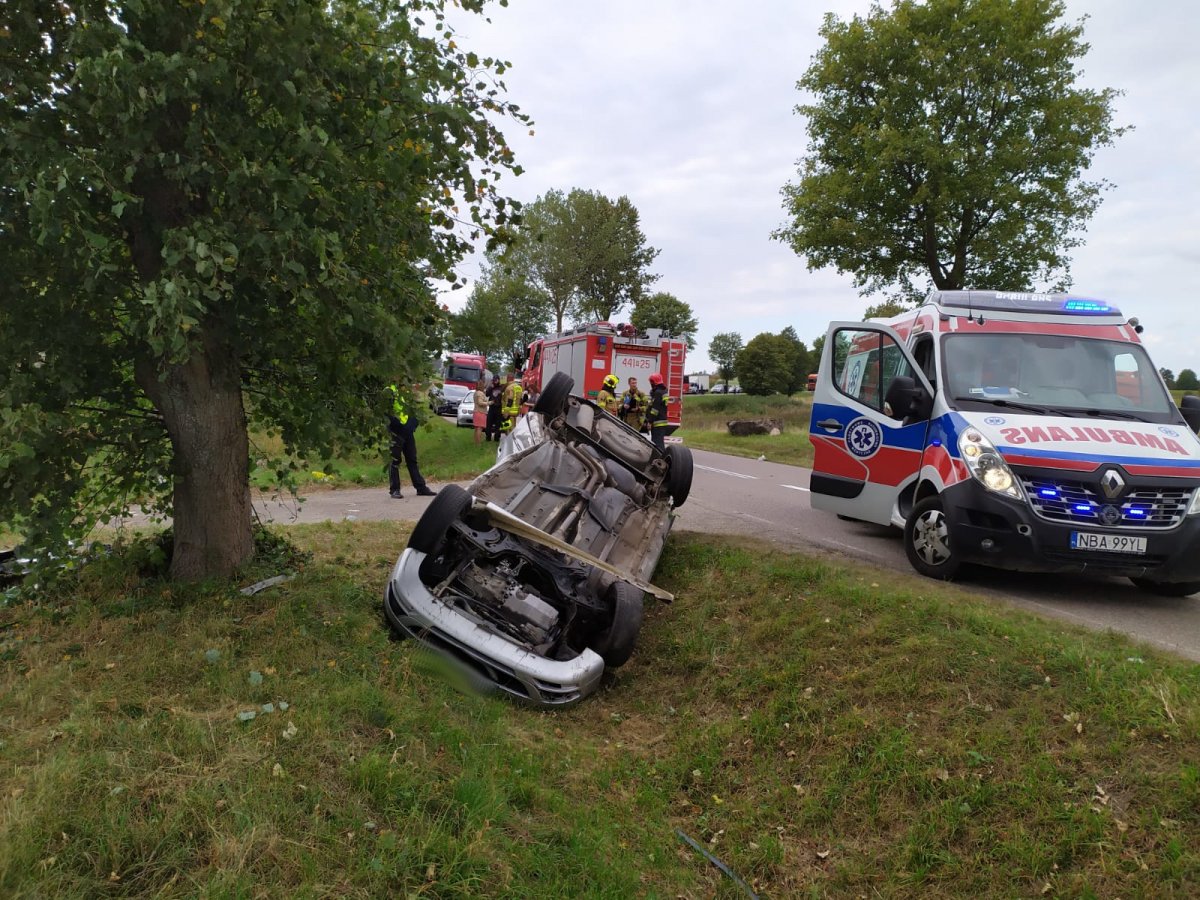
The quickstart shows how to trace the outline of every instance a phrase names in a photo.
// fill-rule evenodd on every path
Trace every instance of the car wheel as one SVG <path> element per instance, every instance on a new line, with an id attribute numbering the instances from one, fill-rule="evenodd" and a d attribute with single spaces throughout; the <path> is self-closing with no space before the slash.
<path id="1" fill-rule="evenodd" d="M 421 516 L 413 530 L 408 543 L 408 547 L 432 556 L 442 549 L 446 533 L 453 523 L 458 520 L 471 504 L 471 495 L 465 490 L 457 485 L 450 484 L 442 487 Z"/>
<path id="2" fill-rule="evenodd" d="M 559 372 L 554 374 L 541 392 L 533 407 L 533 411 L 553 418 L 561 414 L 565 411 L 568 398 L 574 386 L 574 380 L 564 372 Z"/>
<path id="3" fill-rule="evenodd" d="M 666 448 L 669 462 L 667 485 L 674 507 L 680 508 L 689 496 L 693 478 L 693 459 L 689 448 L 676 444 L 672 444 Z"/>
<path id="4" fill-rule="evenodd" d="M 1129 580 L 1141 590 L 1154 595 L 1166 597 L 1183 597 L 1200 592 L 1200 582 L 1162 582 L 1140 577 L 1133 577 Z"/>
<path id="5" fill-rule="evenodd" d="M 906 554 L 913 568 L 921 574 L 936 579 L 951 580 L 957 575 L 961 567 L 959 559 L 952 551 L 948 523 L 940 497 L 932 496 L 919 502 L 911 512 L 905 524 L 904 539 Z"/>
<path id="6" fill-rule="evenodd" d="M 607 667 L 616 668 L 627 662 L 633 652 L 642 622 L 644 606 L 644 595 L 641 590 L 625 582 L 614 582 L 607 595 L 613 609 L 613 617 L 609 626 L 592 642 L 592 648 L 604 661 Z"/>

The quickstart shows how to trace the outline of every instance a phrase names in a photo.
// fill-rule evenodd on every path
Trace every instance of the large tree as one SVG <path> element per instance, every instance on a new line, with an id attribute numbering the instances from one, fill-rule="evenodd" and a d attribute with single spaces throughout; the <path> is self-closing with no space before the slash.
<path id="1" fill-rule="evenodd" d="M 523 360 L 528 346 L 532 340 L 548 331 L 553 313 L 549 298 L 530 283 L 506 274 L 502 269 L 487 269 L 474 286 L 467 304 L 453 319 L 452 346 L 460 351 L 482 353 L 494 364 L 510 365 L 516 360 Z"/>
<path id="2" fill-rule="evenodd" d="M 797 392 L 805 389 L 809 373 L 816 370 L 816 366 L 811 360 L 809 351 L 792 326 L 786 326 L 779 335 L 789 342 L 791 354 L 790 371 L 786 392 L 789 396 Z"/>
<path id="3" fill-rule="evenodd" d="M 867 16 L 844 21 L 827 14 L 821 32 L 825 42 L 797 86 L 814 98 L 796 109 L 808 119 L 809 151 L 800 163 L 799 180 L 782 189 L 790 222 L 773 235 L 806 257 L 810 269 L 832 266 L 853 276 L 858 288 L 912 298 L 931 286 L 941 289 L 976 287 L 1022 290 L 1041 285 L 1062 287 L 1069 283 L 1069 251 L 1080 243 L 1078 232 L 1097 207 L 1105 183 L 1083 180 L 1094 153 L 1124 131 L 1112 125 L 1112 103 L 1118 92 L 1079 87 L 1077 64 L 1086 52 L 1081 23 L 1063 24 L 1061 0 L 896 0 L 889 11 L 874 4 Z"/>
<path id="4" fill-rule="evenodd" d="M 698 323 L 690 305 L 667 292 L 655 292 L 638 301 L 634 307 L 630 322 L 641 331 L 651 328 L 661 329 L 676 338 L 684 338 L 689 350 L 695 349 L 695 334 L 698 329 Z"/>
<path id="5" fill-rule="evenodd" d="M 626 306 L 638 303 L 649 286 L 660 277 L 648 270 L 660 251 L 649 245 L 640 225 L 640 213 L 626 195 L 614 201 L 599 193 L 575 189 L 567 198 L 574 216 L 572 238 L 581 264 L 578 285 L 578 314 L 583 321 L 610 321 Z"/>
<path id="6" fill-rule="evenodd" d="M 444 321 L 428 280 L 448 277 L 473 238 L 505 220 L 506 204 L 494 185 L 512 159 L 493 117 L 509 112 L 497 77 L 505 66 L 457 47 L 439 0 L 215 1 L 187 3 L 156 0 L 31 0 L 0 6 L 0 383 L 0 520 L 19 520 L 29 540 L 54 539 L 134 501 L 174 516 L 173 576 L 188 579 L 229 574 L 253 553 L 248 475 L 248 425 L 280 433 L 287 451 L 325 453 L 378 440 L 389 381 L 421 375 Z M 482 0 L 460 0 L 458 5 L 479 12 Z"/>
<path id="7" fill-rule="evenodd" d="M 791 339 L 783 335 L 761 333 L 749 341 L 737 355 L 735 369 L 740 386 L 746 394 L 763 395 L 774 393 L 788 393 L 794 374 L 796 346 Z"/>
<path id="8" fill-rule="evenodd" d="M 488 253 L 489 270 L 511 282 L 525 282 L 530 290 L 546 298 L 553 314 L 556 331 L 562 331 L 564 320 L 577 314 L 579 299 L 578 286 L 581 276 L 582 261 L 573 250 L 573 219 L 566 195 L 562 191 L 551 190 L 521 208 L 519 228 L 515 229 L 511 242 Z"/>
<path id="9" fill-rule="evenodd" d="M 568 194 L 553 189 L 522 208 L 521 223 L 510 246 L 488 258 L 490 263 L 512 277 L 521 278 L 549 298 L 554 312 L 556 329 L 561 331 L 567 318 L 586 321 L 611 319 L 629 303 L 636 303 L 658 276 L 648 270 L 660 251 L 649 246 L 640 226 L 638 211 L 626 196 L 614 201 L 597 192 L 574 189 Z"/>
<path id="10" fill-rule="evenodd" d="M 899 315 L 911 306 L 893 298 L 869 306 L 864 310 L 862 318 L 864 322 L 871 319 L 886 319 Z"/>
<path id="11" fill-rule="evenodd" d="M 727 383 L 734 373 L 736 360 L 743 347 L 743 343 L 740 334 L 732 332 L 723 332 L 715 335 L 710 342 L 708 349 L 708 355 L 717 367 L 717 374 L 719 378 Z"/>

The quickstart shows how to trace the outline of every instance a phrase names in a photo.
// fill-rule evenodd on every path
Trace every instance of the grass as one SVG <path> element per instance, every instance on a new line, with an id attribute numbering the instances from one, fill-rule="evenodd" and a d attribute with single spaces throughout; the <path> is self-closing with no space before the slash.
<path id="1" fill-rule="evenodd" d="M 1076 631 L 977 601 L 961 589 L 864 567 L 847 569 L 726 539 L 674 535 L 655 579 L 680 599 L 649 607 L 637 654 L 576 710 L 546 714 L 455 691 L 413 645 L 390 643 L 379 616 L 381 589 L 408 528 L 398 523 L 342 523 L 287 530 L 312 556 L 294 580 L 249 598 L 218 585 L 184 590 L 137 574 L 129 560 L 116 558 L 85 571 L 67 592 L 0 611 L 0 892 L 5 896 L 153 895 L 158 896 L 739 896 L 736 886 L 675 837 L 675 828 L 696 839 L 766 896 L 1196 896 L 1200 886 L 1200 669 L 1108 635 Z M 289 565 L 279 561 L 244 575 L 247 582 Z"/>
<path id="2" fill-rule="evenodd" d="M 439 482 L 461 480 L 474 477 L 495 462 L 496 444 L 483 442 L 474 445 L 474 429 L 460 428 L 440 417 L 434 416 L 417 431 L 416 439 L 420 469 L 426 479 Z M 343 460 L 331 461 L 304 459 L 291 460 L 295 466 L 293 473 L 298 487 L 302 489 L 317 487 L 375 486 L 387 484 L 387 465 L 390 458 L 388 444 L 380 449 L 348 454 Z M 252 439 L 252 452 L 259 462 L 251 471 L 251 487 L 261 490 L 272 490 L 278 488 L 279 476 L 266 460 L 282 455 L 282 444 L 279 439 L 256 434 Z M 401 474 L 407 484 L 408 477 L 402 463 Z"/>
<path id="3" fill-rule="evenodd" d="M 812 466 L 813 452 L 808 433 L 808 427 L 813 395 L 806 393 L 799 393 L 790 397 L 775 395 L 763 397 L 743 394 L 689 395 L 684 398 L 683 423 L 677 434 L 691 448 L 753 458 L 764 456 L 771 461 L 807 467 Z M 775 419 L 783 425 L 781 434 L 734 437 L 728 433 L 727 422 L 737 419 Z"/>

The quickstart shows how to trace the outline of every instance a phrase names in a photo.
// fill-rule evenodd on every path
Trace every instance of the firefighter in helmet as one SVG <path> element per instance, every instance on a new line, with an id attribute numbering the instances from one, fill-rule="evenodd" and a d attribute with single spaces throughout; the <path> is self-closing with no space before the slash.
<path id="1" fill-rule="evenodd" d="M 617 415 L 619 406 L 616 390 L 619 384 L 619 378 L 611 373 L 605 376 L 602 389 L 598 392 L 596 401 L 599 406 L 611 414 Z"/>
<path id="2" fill-rule="evenodd" d="M 666 429 L 671 426 L 667 418 L 667 405 L 668 401 L 664 379 L 660 373 L 654 372 L 649 377 L 651 390 L 646 413 L 646 423 L 649 428 L 651 439 L 655 446 L 660 450 L 665 450 L 665 443 Z"/>

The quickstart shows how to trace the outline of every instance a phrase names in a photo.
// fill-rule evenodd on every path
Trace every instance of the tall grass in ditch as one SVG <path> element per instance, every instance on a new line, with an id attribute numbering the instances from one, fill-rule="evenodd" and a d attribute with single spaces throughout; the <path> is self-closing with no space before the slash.
<path id="1" fill-rule="evenodd" d="M 782 395 L 756 396 L 741 394 L 690 395 L 683 398 L 682 423 L 677 435 L 691 448 L 747 457 L 764 456 L 771 461 L 803 466 L 812 466 L 812 449 L 808 434 L 812 394 L 798 393 L 790 397 Z M 762 420 L 770 419 L 783 425 L 780 435 L 757 435 L 734 437 L 728 433 L 728 422 L 741 419 Z"/>
<path id="2" fill-rule="evenodd" d="M 184 590 L 158 579 L 153 558 L 115 557 L 29 604 L 0 610 L 0 896 L 187 895 L 553 897 L 576 896 L 738 896 L 734 884 L 676 837 L 677 828 L 707 848 L 765 896 L 1196 896 L 1200 881 L 1200 669 L 1110 634 L 1086 633 L 976 601 L 969 590 L 863 567 L 851 569 L 730 540 L 674 535 L 656 577 L 678 600 L 649 607 L 637 652 L 626 667 L 606 675 L 601 692 L 572 711 L 540 712 L 454 690 L 412 644 L 391 642 L 380 620 L 380 592 L 408 529 L 397 523 L 352 523 L 287 529 L 313 558 L 269 559 L 246 582 L 290 565 L 297 578 L 249 598 L 219 584 Z"/>

